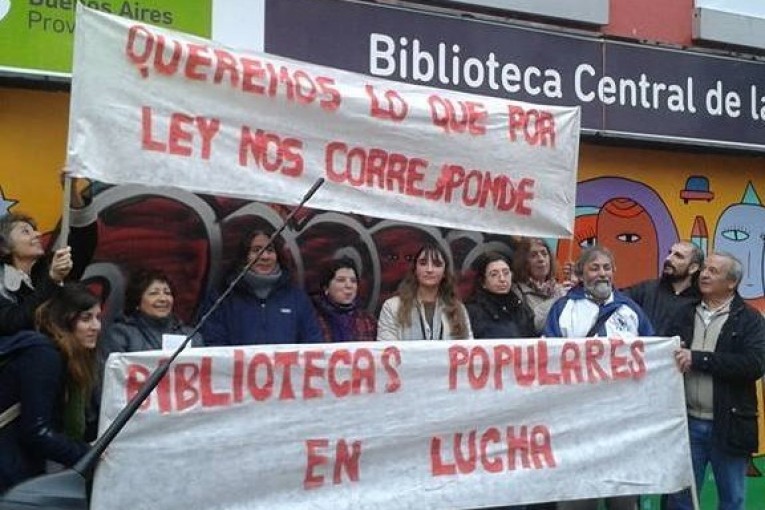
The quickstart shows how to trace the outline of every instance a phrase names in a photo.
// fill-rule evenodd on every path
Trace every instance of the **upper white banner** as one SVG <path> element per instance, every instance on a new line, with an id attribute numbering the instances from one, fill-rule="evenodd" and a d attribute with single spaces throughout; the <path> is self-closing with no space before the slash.
<path id="1" fill-rule="evenodd" d="M 91 10 L 78 3 L 73 70 L 67 164 L 74 175 L 106 182 L 181 187 L 194 192 L 243 197 L 260 201 L 296 204 L 315 180 L 323 176 L 327 182 L 310 202 L 312 207 L 467 230 L 548 237 L 569 237 L 573 229 L 580 118 L 580 108 L 541 106 L 371 78 L 367 76 L 263 54 L 234 51 L 207 40 Z M 476 65 L 463 79 L 484 80 L 483 67 Z M 501 72 L 496 80 L 515 80 Z"/>
<path id="2" fill-rule="evenodd" d="M 161 508 L 333 510 L 471 508 L 621 495 L 670 493 L 689 485 L 692 477 L 682 376 L 673 362 L 677 340 L 666 338 L 624 339 L 548 339 L 501 341 L 381 342 L 309 345 L 280 345 L 192 349 L 182 354 L 143 407 L 109 447 L 97 470 L 92 499 L 93 510 Z M 166 354 L 156 351 L 113 355 L 107 361 L 100 425 L 106 427 Z"/>

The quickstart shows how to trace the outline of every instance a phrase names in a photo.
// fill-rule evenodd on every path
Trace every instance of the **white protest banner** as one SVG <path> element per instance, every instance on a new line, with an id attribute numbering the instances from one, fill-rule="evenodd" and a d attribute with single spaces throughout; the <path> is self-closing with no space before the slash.
<path id="1" fill-rule="evenodd" d="M 195 192 L 239 197 L 294 205 L 320 176 L 328 181 L 311 201 L 312 207 L 468 230 L 536 236 L 569 237 L 573 230 L 580 108 L 542 106 L 394 82 L 268 55 L 230 50 L 207 40 L 94 11 L 78 4 L 71 97 L 67 166 L 74 175 L 106 182 L 180 187 Z"/>
<path id="2" fill-rule="evenodd" d="M 93 510 L 121 508 L 287 509 L 424 509 L 469 508 L 619 495 L 668 493 L 690 485 L 691 471 L 682 377 L 673 361 L 677 341 L 667 338 L 597 339 L 548 339 L 253 346 L 237 348 L 201 348 L 182 354 L 146 403 L 109 447 L 97 470 L 92 503 Z M 102 428 L 110 422 L 162 357 L 161 351 L 113 355 L 107 363 L 102 408 Z"/>

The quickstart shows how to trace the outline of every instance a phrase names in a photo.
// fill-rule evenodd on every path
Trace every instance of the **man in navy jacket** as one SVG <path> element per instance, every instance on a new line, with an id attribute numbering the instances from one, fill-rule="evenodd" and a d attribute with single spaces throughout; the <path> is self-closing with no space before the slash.
<path id="1" fill-rule="evenodd" d="M 680 312 L 671 332 L 681 337 L 684 345 L 675 353 L 678 366 L 685 375 L 686 400 L 693 466 L 697 491 L 701 493 L 706 465 L 711 464 L 715 478 L 719 501 L 719 508 L 725 510 L 744 510 L 746 472 L 750 454 L 758 449 L 756 382 L 765 372 L 765 320 L 760 313 L 745 303 L 736 290 L 743 277 L 742 264 L 731 254 L 719 252 L 708 256 L 700 275 L 699 284 L 702 300 L 696 305 L 690 305 Z M 671 510 L 692 508 L 689 491 L 670 496 L 668 506 Z"/>
<path id="2" fill-rule="evenodd" d="M 651 323 L 641 308 L 625 295 L 613 288 L 613 277 L 615 266 L 612 252 L 603 246 L 593 246 L 582 252 L 574 268 L 575 275 L 579 278 L 580 284 L 572 289 L 563 297 L 554 303 L 548 316 L 543 335 L 550 337 L 572 337 L 577 338 L 593 336 L 620 337 L 653 336 L 653 329 Z M 638 496 L 618 496 L 605 499 L 606 509 L 611 510 L 633 510 L 637 508 Z M 558 502 L 558 510 L 596 510 L 599 506 L 599 500 L 594 498 L 581 500 Z"/>
<path id="3" fill-rule="evenodd" d="M 543 336 L 556 337 L 619 336 L 652 336 L 654 331 L 650 321 L 642 309 L 627 296 L 613 288 L 614 260 L 610 250 L 602 246 L 593 246 L 583 251 L 576 264 L 574 270 L 581 283 L 569 291 L 567 295 L 557 300 L 551 309 L 543 332 Z"/>

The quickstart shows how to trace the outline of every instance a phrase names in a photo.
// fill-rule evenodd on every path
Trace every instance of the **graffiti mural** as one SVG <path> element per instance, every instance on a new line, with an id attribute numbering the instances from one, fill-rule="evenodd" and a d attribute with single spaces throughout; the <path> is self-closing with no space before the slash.
<path id="1" fill-rule="evenodd" d="M 729 252 L 736 256 L 742 263 L 744 267 L 744 277 L 739 289 L 742 297 L 761 310 L 765 310 L 765 301 L 763 297 L 765 285 L 765 209 L 752 183 L 749 181 L 740 203 L 729 205 L 722 213 L 717 223 L 714 236 L 714 244 L 715 250 Z"/>
<path id="2" fill-rule="evenodd" d="M 576 257 L 582 248 L 600 242 L 614 251 L 617 261 L 616 283 L 622 287 L 659 274 L 665 254 L 677 239 L 689 239 L 705 251 L 724 250 L 735 254 L 745 265 L 745 278 L 740 291 L 748 302 L 765 313 L 765 173 L 765 156 L 705 154 L 585 144 L 581 146 L 574 239 L 550 240 L 560 262 Z M 158 267 L 167 271 L 178 287 L 177 306 L 182 319 L 192 321 L 203 296 L 213 286 L 219 284 L 231 263 L 244 228 L 256 221 L 278 226 L 289 211 L 286 207 L 190 193 L 172 188 L 152 189 L 131 185 L 109 186 L 98 183 L 84 183 L 83 194 L 92 195 L 87 206 L 71 213 L 73 228 L 97 223 L 97 248 L 86 256 L 91 260 L 85 276 L 101 289 L 107 301 L 107 321 L 121 309 L 126 275 L 134 267 Z M 349 256 L 361 267 L 361 295 L 368 310 L 376 312 L 381 302 L 393 293 L 422 241 L 432 241 L 444 247 L 460 273 L 460 295 L 470 295 L 473 280 L 470 266 L 479 254 L 490 249 L 510 254 L 518 241 L 512 237 L 400 223 L 376 218 L 307 209 L 284 231 L 285 248 L 297 282 L 315 293 L 320 270 L 335 257 Z M 65 153 L 68 96 L 62 93 L 0 90 L 0 152 L 4 164 L 0 168 L 0 213 L 23 212 L 34 216 L 53 242 L 61 212 L 60 172 Z M 765 477 L 750 482 L 750 501 L 765 501 Z M 762 456 L 752 464 L 752 472 L 765 470 Z M 765 423 L 761 423 L 761 444 L 765 446 Z"/>

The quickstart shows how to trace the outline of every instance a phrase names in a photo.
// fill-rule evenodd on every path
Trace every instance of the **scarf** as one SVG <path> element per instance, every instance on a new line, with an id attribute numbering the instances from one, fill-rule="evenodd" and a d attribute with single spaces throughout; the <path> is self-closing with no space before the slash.
<path id="1" fill-rule="evenodd" d="M 356 302 L 346 305 L 338 304 L 331 301 L 326 295 L 322 294 L 317 302 L 319 310 L 329 325 L 333 342 L 342 342 L 355 340 L 354 323 L 354 312 L 357 307 Z"/>
<path id="2" fill-rule="evenodd" d="M 546 298 L 551 298 L 556 294 L 557 282 L 553 279 L 549 279 L 542 282 L 539 282 L 531 278 L 527 281 L 527 284 L 533 291 L 535 293 Z"/>
<path id="3" fill-rule="evenodd" d="M 66 393 L 63 412 L 63 429 L 65 434 L 72 439 L 82 440 L 85 434 L 86 424 L 86 407 L 87 401 L 86 392 L 71 381 L 67 381 L 66 386 Z"/>
<path id="4" fill-rule="evenodd" d="M 244 288 L 249 292 L 253 294 L 260 299 L 266 299 L 278 283 L 282 275 L 281 269 L 277 268 L 274 273 L 267 275 L 256 274 L 251 271 L 247 272 L 242 281 Z"/>
<path id="5" fill-rule="evenodd" d="M 166 317 L 156 317 L 150 316 L 138 310 L 134 315 L 134 316 L 139 324 L 148 326 L 150 329 L 164 333 L 165 332 L 172 332 L 178 329 L 178 322 L 172 313 Z"/>

